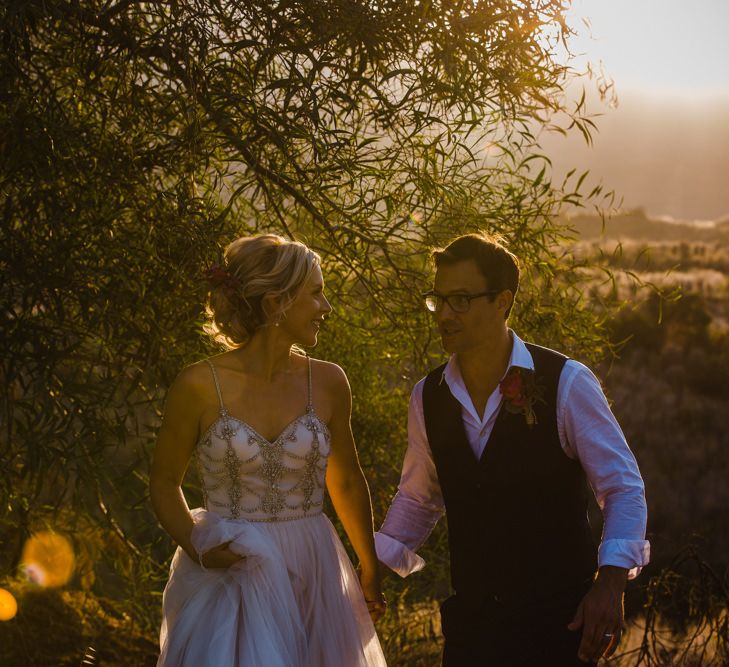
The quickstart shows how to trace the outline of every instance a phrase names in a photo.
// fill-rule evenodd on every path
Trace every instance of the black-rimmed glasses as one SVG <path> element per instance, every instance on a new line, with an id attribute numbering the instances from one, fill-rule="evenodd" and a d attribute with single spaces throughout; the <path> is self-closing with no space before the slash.
<path id="1" fill-rule="evenodd" d="M 456 313 L 464 313 L 468 311 L 472 300 L 477 298 L 498 295 L 502 290 L 489 290 L 484 292 L 473 294 L 459 294 L 443 295 L 432 290 L 423 294 L 425 301 L 426 308 L 431 312 L 435 312 L 442 308 L 445 303 Z"/>

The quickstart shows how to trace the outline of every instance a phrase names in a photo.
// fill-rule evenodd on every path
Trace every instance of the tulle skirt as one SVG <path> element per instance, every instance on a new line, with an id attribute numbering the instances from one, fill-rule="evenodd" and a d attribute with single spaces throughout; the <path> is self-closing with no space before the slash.
<path id="1" fill-rule="evenodd" d="M 175 553 L 163 599 L 163 618 L 160 636 L 161 652 L 157 667 L 384 667 L 386 663 L 353 567 L 330 521 L 322 514 L 292 521 L 262 522 L 228 519 L 202 509 L 192 511 L 195 524 L 191 541 L 200 552 L 229 541 L 231 550 L 246 557 L 228 569 L 203 569 L 179 548 Z"/>

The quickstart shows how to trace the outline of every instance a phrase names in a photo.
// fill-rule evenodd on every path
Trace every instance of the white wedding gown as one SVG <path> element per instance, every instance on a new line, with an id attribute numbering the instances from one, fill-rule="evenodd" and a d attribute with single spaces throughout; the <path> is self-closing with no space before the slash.
<path id="1" fill-rule="evenodd" d="M 204 569 L 178 547 L 173 559 L 163 598 L 163 619 L 160 636 L 161 652 L 157 667 L 384 667 L 386 663 L 356 575 L 333 526 L 322 512 L 325 474 L 330 444 L 328 428 L 314 412 L 311 396 L 311 370 L 309 366 L 309 395 L 307 412 L 288 425 L 277 439 L 270 443 L 246 423 L 227 414 L 214 366 L 210 364 L 220 403 L 220 416 L 197 443 L 196 456 L 205 495 L 205 509 L 194 509 L 193 545 L 200 552 L 230 541 L 229 549 L 246 557 L 228 569 Z"/>

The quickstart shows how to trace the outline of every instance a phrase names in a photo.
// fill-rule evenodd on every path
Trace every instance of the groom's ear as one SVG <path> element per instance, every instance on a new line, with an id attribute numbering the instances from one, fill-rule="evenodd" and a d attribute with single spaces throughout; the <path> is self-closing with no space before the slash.
<path id="1" fill-rule="evenodd" d="M 510 289 L 505 289 L 500 292 L 496 297 L 496 301 L 497 307 L 501 310 L 503 310 L 505 314 L 510 311 L 514 301 L 514 294 Z"/>

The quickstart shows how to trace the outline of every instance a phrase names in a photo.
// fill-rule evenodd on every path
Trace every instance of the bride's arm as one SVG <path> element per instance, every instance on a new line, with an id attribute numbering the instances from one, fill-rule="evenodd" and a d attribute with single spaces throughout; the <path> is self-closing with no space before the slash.
<path id="1" fill-rule="evenodd" d="M 168 392 L 162 424 L 158 433 L 150 476 L 149 486 L 152 505 L 159 522 L 172 538 L 195 562 L 199 562 L 199 555 L 195 550 L 190 539 L 193 526 L 193 521 L 181 485 L 197 439 L 200 411 L 203 402 L 199 393 L 197 378 L 200 368 L 188 367 L 179 374 Z M 202 564 L 206 567 L 227 567 L 241 558 L 223 546 L 205 553 Z"/>
<path id="2" fill-rule="evenodd" d="M 329 457 L 326 481 L 329 493 L 338 516 L 360 561 L 362 586 L 365 597 L 370 603 L 370 610 L 376 618 L 384 609 L 381 593 L 378 563 L 374 545 L 374 532 L 371 502 L 367 483 L 359 463 L 350 423 L 352 399 L 349 384 L 343 371 L 336 365 L 328 365 L 327 370 L 331 377 L 329 384 L 333 409 L 329 427 L 331 438 L 331 452 Z"/>

